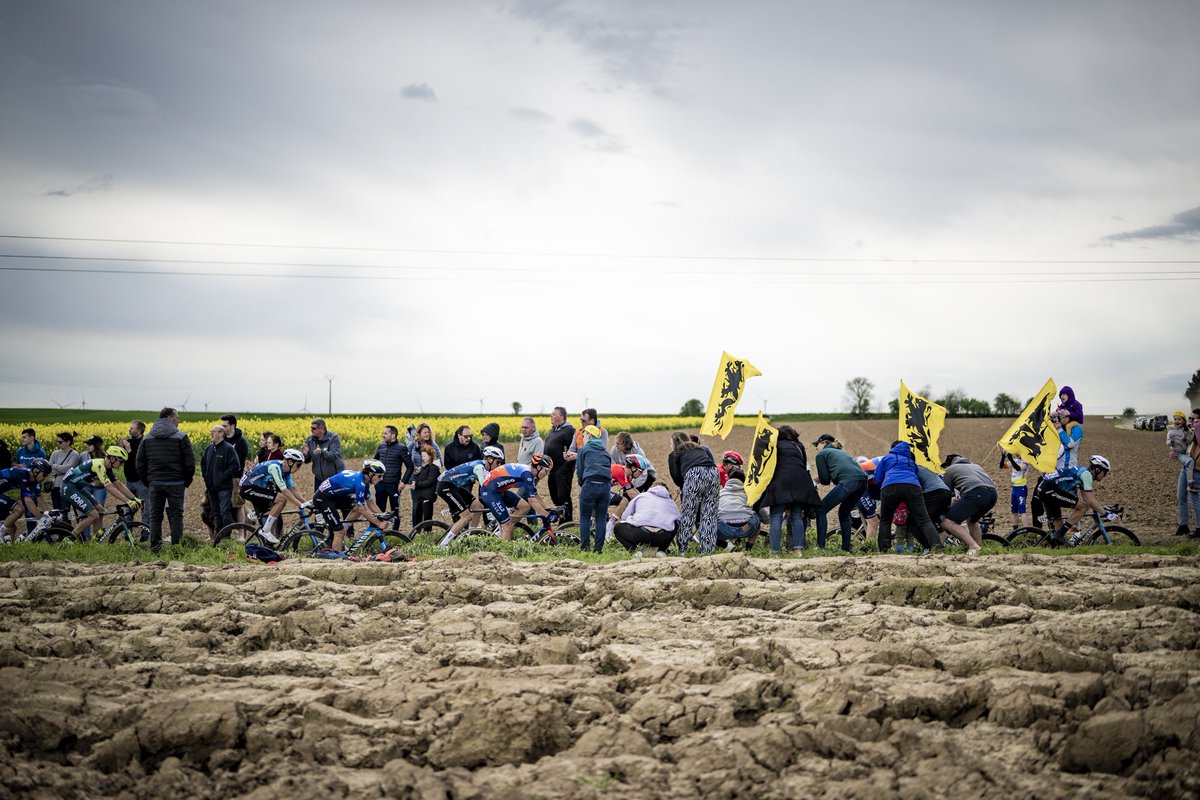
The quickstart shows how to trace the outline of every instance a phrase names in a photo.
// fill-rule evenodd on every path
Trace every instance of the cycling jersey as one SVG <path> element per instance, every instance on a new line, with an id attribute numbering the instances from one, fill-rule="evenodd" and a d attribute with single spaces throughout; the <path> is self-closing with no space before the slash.
<path id="1" fill-rule="evenodd" d="M 1089 469 L 1085 467 L 1072 467 L 1045 474 L 1044 479 L 1053 482 L 1060 490 L 1071 491 L 1080 487 L 1084 491 L 1094 491 L 1093 477 Z"/>
<path id="2" fill-rule="evenodd" d="M 448 483 L 459 488 L 468 488 L 473 482 L 483 485 L 489 474 L 486 469 L 482 460 L 474 460 L 459 465 L 443 472 L 439 477 L 439 483 Z"/>
<path id="3" fill-rule="evenodd" d="M 21 498 L 36 497 L 40 492 L 40 483 L 33 481 L 31 471 L 23 467 L 11 467 L 0 471 L 0 493 L 19 488 Z"/>
<path id="4" fill-rule="evenodd" d="M 239 485 L 261 488 L 289 489 L 294 488 L 294 482 L 291 473 L 284 473 L 282 469 L 282 461 L 270 460 L 259 464 L 246 471 L 241 480 Z"/>
<path id="5" fill-rule="evenodd" d="M 481 483 L 481 489 L 497 492 L 509 491 L 523 498 L 537 496 L 537 482 L 529 466 L 514 463 L 503 465 L 491 471 Z"/>
<path id="6" fill-rule="evenodd" d="M 610 468 L 610 474 L 612 483 L 616 484 L 623 492 L 632 489 L 633 485 L 629 478 L 625 466 L 617 464 L 613 464 Z"/>
<path id="7" fill-rule="evenodd" d="M 369 491 L 366 475 L 360 471 L 350 470 L 344 470 L 323 481 L 314 496 L 314 501 L 327 499 L 350 500 L 356 505 L 364 505 L 369 495 Z"/>
<path id="8" fill-rule="evenodd" d="M 95 488 L 101 488 L 107 486 L 117 479 L 114 470 L 107 467 L 103 459 L 89 459 L 83 461 L 65 476 L 64 481 Z"/>

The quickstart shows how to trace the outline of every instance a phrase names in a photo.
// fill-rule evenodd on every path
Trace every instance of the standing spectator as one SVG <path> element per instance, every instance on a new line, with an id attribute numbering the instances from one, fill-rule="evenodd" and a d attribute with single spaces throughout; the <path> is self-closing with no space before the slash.
<path id="1" fill-rule="evenodd" d="M 232 500 L 231 505 L 233 521 L 244 522 L 244 501 L 239 490 L 240 479 L 249 464 L 249 445 L 243 435 L 241 429 L 237 427 L 237 417 L 232 414 L 227 414 L 220 417 L 220 423 L 224 431 L 226 440 L 233 447 L 238 458 L 239 467 L 237 473 L 230 486 Z"/>
<path id="2" fill-rule="evenodd" d="M 876 466 L 874 478 L 881 488 L 880 515 L 881 519 L 878 536 L 880 553 L 885 553 L 890 550 L 892 542 L 892 526 L 898 504 L 903 502 L 908 510 L 907 529 L 914 533 L 927 551 L 940 543 L 940 538 L 930 519 L 924 502 L 921 484 L 917 472 L 917 467 L 910 443 L 897 440 L 886 455 L 880 459 Z"/>
<path id="3" fill-rule="evenodd" d="M 269 455 L 270 452 L 268 444 L 268 440 L 273 434 L 269 431 L 264 431 L 260 436 L 258 443 L 259 446 L 256 454 L 255 461 L 256 465 L 268 460 L 270 460 Z"/>
<path id="4" fill-rule="evenodd" d="M 282 438 L 277 434 L 269 432 L 265 436 L 265 446 L 261 452 L 261 462 L 277 460 L 284 460 L 284 444 Z"/>
<path id="5" fill-rule="evenodd" d="M 146 427 L 145 422 L 139 419 L 135 419 L 130 422 L 128 439 L 117 442 L 126 449 L 130 454 L 124 465 L 125 486 L 143 503 L 143 517 L 145 504 L 148 500 L 149 494 L 148 485 L 137 470 L 136 464 L 137 454 L 144 438 Z"/>
<path id="6" fill-rule="evenodd" d="M 720 484 L 717 469 L 711 451 L 692 441 L 685 432 L 672 433 L 672 451 L 668 457 L 669 474 L 681 491 L 682 516 L 676 537 L 681 556 L 685 554 L 694 531 L 697 535 L 701 555 L 715 552 L 717 538 Z"/>
<path id="7" fill-rule="evenodd" d="M 408 486 L 413 474 L 413 464 L 408 446 L 399 440 L 398 427 L 391 425 L 385 425 L 382 432 L 382 440 L 377 446 L 373 457 L 384 464 L 385 470 L 382 480 L 375 486 L 376 505 L 383 512 L 387 512 L 390 506 L 398 515 L 400 502 L 400 491 Z"/>
<path id="8" fill-rule="evenodd" d="M 64 477 L 80 463 L 82 459 L 81 454 L 73 449 L 73 443 L 76 433 L 64 431 L 58 434 L 56 450 L 49 457 L 52 478 L 51 501 L 53 509 L 64 510 L 62 498 L 62 485 Z"/>
<path id="9" fill-rule="evenodd" d="M 577 452 L 584 442 L 583 431 L 589 425 L 597 428 L 600 432 L 600 437 L 603 446 L 607 449 L 608 445 L 608 432 L 599 422 L 596 409 L 588 408 L 582 411 L 580 417 L 580 428 L 575 431 L 573 443 L 564 457 L 568 460 L 574 461 Z M 555 453 L 550 453 L 552 458 Z"/>
<path id="10" fill-rule="evenodd" d="M 817 454 L 815 459 L 819 484 L 827 486 L 833 484 L 834 488 L 826 494 L 817 510 L 816 525 L 819 549 L 825 547 L 828 523 L 827 514 L 836 507 L 842 551 L 851 551 L 851 511 L 857 505 L 867 488 L 867 475 L 851 455 L 847 454 L 834 436 L 828 433 L 820 436 L 813 444 Z"/>
<path id="11" fill-rule="evenodd" d="M 12 455 L 7 442 L 8 441 L 0 440 L 0 469 L 6 469 L 12 467 Z"/>
<path id="12" fill-rule="evenodd" d="M 413 527 L 425 521 L 432 519 L 435 500 L 437 483 L 440 473 L 436 460 L 437 452 L 428 444 L 423 444 L 418 451 L 422 466 L 416 472 L 413 478 Z"/>
<path id="13" fill-rule="evenodd" d="M 473 435 L 469 425 L 461 425 L 456 431 L 452 441 L 447 444 L 443 452 L 443 465 L 446 471 L 468 462 L 482 459 L 482 450 L 473 440 Z"/>
<path id="14" fill-rule="evenodd" d="M 40 458 L 45 460 L 46 454 L 42 446 L 36 437 L 36 431 L 32 428 L 24 428 L 20 435 L 21 446 L 16 450 L 15 457 L 16 465 L 28 469 L 29 464 L 34 460 Z"/>
<path id="15" fill-rule="evenodd" d="M 301 450 L 311 463 L 314 483 L 314 491 L 328 478 L 341 472 L 345 467 L 342 456 L 340 436 L 327 430 L 326 420 L 317 417 L 311 424 L 311 432 Z"/>
<path id="16" fill-rule="evenodd" d="M 432 463 L 440 469 L 442 464 L 442 454 L 441 450 L 434 440 L 432 429 L 427 423 L 421 422 L 414 426 L 410 425 L 406 432 L 406 441 L 408 445 L 410 457 L 414 470 L 418 470 L 422 463 L 420 450 L 424 447 L 428 447 L 433 451 L 434 455 Z M 410 490 L 412 505 L 412 523 L 414 527 L 418 523 L 417 514 L 419 497 L 415 480 Z"/>
<path id="17" fill-rule="evenodd" d="M 1189 535 L 1189 505 L 1196 509 L 1196 522 L 1195 535 L 1200 537 L 1200 488 L 1196 481 L 1195 462 L 1191 455 L 1191 451 L 1195 434 L 1193 427 L 1188 425 L 1187 415 L 1182 411 L 1175 411 L 1171 423 L 1166 432 L 1166 441 L 1169 457 L 1173 460 L 1178 461 L 1181 467 L 1177 484 L 1177 500 L 1179 525 L 1175 535 Z"/>
<path id="18" fill-rule="evenodd" d="M 1013 530 L 1026 525 L 1026 515 L 1028 504 L 1028 476 L 1030 465 L 1018 456 L 1003 451 L 1000 463 L 1000 469 L 1009 468 L 1011 485 L 1010 502 Z"/>
<path id="19" fill-rule="evenodd" d="M 206 490 L 206 503 L 215 531 L 219 531 L 233 522 L 233 510 L 231 497 L 234 493 L 233 489 L 238 471 L 243 468 L 244 461 L 233 444 L 229 440 L 228 431 L 224 424 L 216 424 L 210 430 L 211 442 L 202 453 L 201 462 L 201 472 Z"/>
<path id="20" fill-rule="evenodd" d="M 636 556 L 641 554 L 637 547 L 648 545 L 656 548 L 656 556 L 663 557 L 667 555 L 670 544 L 675 537 L 681 513 L 664 485 L 658 484 L 634 497 L 623 513 L 621 520 L 614 525 L 614 536 L 620 544 Z"/>
<path id="21" fill-rule="evenodd" d="M 997 488 L 985 470 L 961 455 L 949 454 L 943 461 L 944 481 L 959 496 L 941 522 L 942 528 L 968 545 L 968 555 L 975 555 L 982 546 L 982 533 L 978 521 L 994 507 L 998 499 Z"/>
<path id="22" fill-rule="evenodd" d="M 529 465 L 533 455 L 544 453 L 545 447 L 544 439 L 540 435 L 537 429 L 536 424 L 532 417 L 524 417 L 520 428 L 521 434 L 518 450 L 517 463 Z"/>
<path id="23" fill-rule="evenodd" d="M 563 521 L 573 520 L 572 490 L 574 469 L 570 461 L 566 457 L 575 435 L 575 429 L 566 419 L 567 413 L 564 407 L 556 406 L 550 414 L 551 427 L 544 441 L 544 452 L 554 460 L 548 479 L 549 493 L 553 504 L 564 508 Z"/>
<path id="24" fill-rule="evenodd" d="M 639 443 L 635 440 L 629 432 L 623 431 L 616 434 L 610 453 L 613 464 L 625 464 L 627 456 L 634 455 L 642 457 L 646 462 L 646 467 L 634 480 L 634 488 L 640 491 L 647 489 L 656 481 L 656 472 L 650 460 Z"/>
<path id="25" fill-rule="evenodd" d="M 577 479 L 580 486 L 580 533 L 582 550 L 588 550 L 594 533 L 594 552 L 602 552 L 606 534 L 607 510 L 610 495 L 611 471 L 611 458 L 604 446 L 599 428 L 587 425 L 584 429 L 584 445 L 578 450 L 575 464 Z"/>
<path id="26" fill-rule="evenodd" d="M 782 532 L 784 519 L 787 514 L 790 545 L 791 552 L 802 552 L 806 544 L 806 516 L 820 507 L 821 501 L 808 470 L 806 451 L 799 439 L 798 431 L 786 424 L 778 428 L 776 464 L 772 479 L 757 502 L 756 508 L 769 507 L 769 544 L 772 554 L 779 555 L 782 551 Z"/>
<path id="27" fill-rule="evenodd" d="M 178 428 L 179 416 L 175 408 L 165 407 L 160 412 L 159 417 L 152 425 L 139 450 L 137 471 L 149 485 L 148 523 L 150 527 L 150 546 L 155 555 L 161 551 L 164 507 L 169 518 L 171 545 L 178 545 L 182 537 L 185 491 L 193 480 L 196 466 L 195 455 L 188 437 Z"/>
<path id="28" fill-rule="evenodd" d="M 494 446 L 505 452 L 504 445 L 499 441 L 500 431 L 499 423 L 491 422 L 481 427 L 481 450 L 489 446 Z M 507 462 L 507 454 L 503 460 Z"/>

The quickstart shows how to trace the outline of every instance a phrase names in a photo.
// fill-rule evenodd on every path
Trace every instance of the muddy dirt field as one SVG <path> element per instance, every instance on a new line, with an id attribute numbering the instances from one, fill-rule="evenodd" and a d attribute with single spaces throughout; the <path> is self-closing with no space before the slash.
<path id="1" fill-rule="evenodd" d="M 1200 794 L 1200 558 L 1183 556 L 850 557 L 772 560 L 728 554 L 704 558 L 635 559 L 601 566 L 568 559 L 532 565 L 485 553 L 395 565 L 290 561 L 279 566 L 0 564 L 0 797 L 508 798 L 975 797 L 1194 797 Z M 1115 461 L 1118 471 L 1105 491 L 1131 508 L 1133 525 L 1150 540 L 1168 541 L 1174 524 L 1171 473 L 1157 435 L 1093 425 L 1086 440 Z M 892 440 L 892 423 L 800 425 L 805 442 L 829 429 L 854 453 L 877 454 Z M 949 428 L 942 448 L 982 459 L 1003 424 L 982 421 Z M 656 462 L 665 465 L 665 435 L 638 436 Z M 720 448 L 746 446 L 751 433 L 739 430 Z"/>

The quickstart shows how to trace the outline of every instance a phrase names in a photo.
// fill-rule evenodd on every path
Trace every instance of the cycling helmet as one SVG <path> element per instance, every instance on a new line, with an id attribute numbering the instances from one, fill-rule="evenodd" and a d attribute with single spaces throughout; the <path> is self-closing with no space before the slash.
<path id="1" fill-rule="evenodd" d="M 624 459 L 626 467 L 636 469 L 643 471 L 649 469 L 649 462 L 645 457 L 635 454 L 629 454 Z"/>
<path id="2" fill-rule="evenodd" d="M 385 465 L 380 461 L 373 459 L 365 459 L 363 465 L 362 472 L 369 475 L 383 475 L 386 470 Z"/>
<path id="3" fill-rule="evenodd" d="M 1106 472 L 1111 472 L 1112 469 L 1110 461 L 1106 458 L 1100 455 L 1092 455 L 1089 460 L 1090 467 L 1104 470 Z"/>
<path id="4" fill-rule="evenodd" d="M 505 457 L 505 453 L 500 447 L 492 445 L 483 448 L 482 454 L 484 458 L 491 458 L 497 460 L 503 461 Z"/>
<path id="5" fill-rule="evenodd" d="M 738 466 L 744 466 L 744 460 L 741 454 L 735 451 L 727 451 L 723 453 L 722 459 L 722 463 L 730 462 Z"/>
<path id="6" fill-rule="evenodd" d="M 51 464 L 46 458 L 35 458 L 28 464 L 28 468 L 32 471 L 40 471 L 45 475 L 49 475 L 51 471 Z"/>
<path id="7" fill-rule="evenodd" d="M 306 460 L 303 452 L 295 448 L 289 448 L 284 451 L 283 456 L 284 460 L 289 460 L 302 463 Z"/>
<path id="8" fill-rule="evenodd" d="M 114 445 L 107 448 L 105 452 L 106 456 L 119 459 L 122 461 L 127 461 L 129 456 L 128 452 L 122 447 Z"/>
<path id="9" fill-rule="evenodd" d="M 532 454 L 530 461 L 531 468 L 543 468 L 548 470 L 553 468 L 554 462 L 550 456 L 543 454 Z"/>

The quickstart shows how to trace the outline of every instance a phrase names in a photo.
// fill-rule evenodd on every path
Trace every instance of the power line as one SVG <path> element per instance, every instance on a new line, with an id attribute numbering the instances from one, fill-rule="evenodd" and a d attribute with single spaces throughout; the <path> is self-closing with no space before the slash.
<path id="1" fill-rule="evenodd" d="M 180 240 L 134 239 L 0 234 L 0 239 L 17 240 L 164 245 L 204 247 L 228 247 L 359 252 L 381 252 L 431 254 L 613 259 L 632 260 L 735 261 L 834 263 L 877 263 L 980 264 L 1003 265 L 1034 264 L 1060 265 L 1073 264 L 1090 265 L 1103 264 L 1126 265 L 1153 264 L 1199 264 L 1199 260 L 1124 260 L 1082 259 L 963 259 L 901 258 L 832 258 L 801 256 L 754 256 L 567 252 L 375 247 L 319 245 L 303 245 L 239 242 L 207 242 Z"/>

